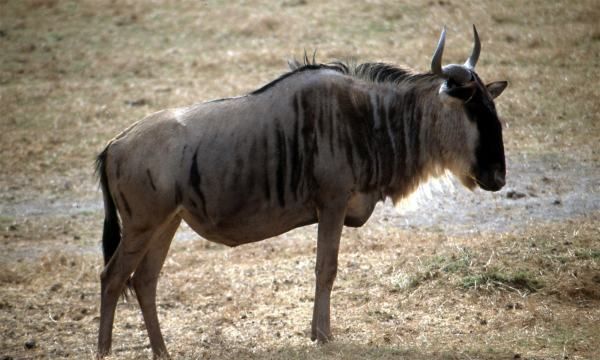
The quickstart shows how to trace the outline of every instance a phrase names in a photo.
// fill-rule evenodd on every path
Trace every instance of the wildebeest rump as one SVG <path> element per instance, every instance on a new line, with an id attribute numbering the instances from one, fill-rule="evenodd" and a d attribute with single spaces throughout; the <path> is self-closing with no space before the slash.
<path id="1" fill-rule="evenodd" d="M 104 197 L 105 213 L 103 248 L 106 267 L 101 276 L 101 314 L 98 348 L 99 357 L 109 354 L 116 303 L 128 280 L 137 296 L 155 356 L 169 356 L 159 327 L 155 304 L 157 280 L 174 234 L 182 219 L 206 239 L 231 246 L 262 240 L 304 225 L 318 223 L 315 297 L 311 339 L 323 342 L 330 340 L 330 294 L 336 274 L 339 243 L 343 225 L 357 227 L 367 222 L 377 202 L 389 197 L 395 201 L 406 196 L 425 180 L 450 170 L 466 187 L 497 191 L 505 184 L 505 165 L 502 131 L 492 100 L 506 88 L 506 81 L 484 85 L 474 70 L 480 47 L 476 30 L 474 51 L 465 65 L 440 66 L 445 38 L 444 29 L 432 61 L 431 72 L 421 74 L 382 63 L 351 65 L 340 62 L 325 64 L 292 62 L 290 71 L 267 85 L 245 96 L 223 99 L 155 113 L 134 124 L 109 142 L 96 161 Z"/>

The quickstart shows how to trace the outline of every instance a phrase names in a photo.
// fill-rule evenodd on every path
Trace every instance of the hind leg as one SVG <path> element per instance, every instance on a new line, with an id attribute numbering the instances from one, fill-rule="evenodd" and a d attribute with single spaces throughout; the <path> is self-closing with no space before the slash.
<path id="1" fill-rule="evenodd" d="M 100 325 L 98 343 L 98 358 L 102 358 L 110 352 L 112 337 L 112 330 L 117 302 L 125 287 L 127 281 L 142 259 L 147 252 L 150 241 L 155 234 L 157 229 L 153 228 L 140 231 L 132 230 L 124 225 L 122 239 L 115 253 L 104 269 L 101 275 L 101 296 Z"/>
<path id="2" fill-rule="evenodd" d="M 141 309 L 153 352 L 155 358 L 168 358 L 169 356 L 160 329 L 156 308 L 156 293 L 158 278 L 166 257 L 172 240 L 175 233 L 181 222 L 181 217 L 177 217 L 163 227 L 157 237 L 153 239 L 150 247 L 139 265 L 136 269 L 132 279 L 133 284 Z"/>

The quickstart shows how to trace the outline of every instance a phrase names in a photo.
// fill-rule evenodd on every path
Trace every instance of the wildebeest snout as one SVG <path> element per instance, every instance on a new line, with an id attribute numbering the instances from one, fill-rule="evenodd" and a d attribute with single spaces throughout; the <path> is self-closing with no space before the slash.
<path id="1" fill-rule="evenodd" d="M 505 185 L 506 181 L 505 177 L 506 171 L 504 166 L 500 164 L 496 164 L 498 165 L 493 165 L 490 169 L 486 169 L 482 171 L 480 171 L 477 177 L 477 182 L 479 186 L 483 189 L 487 191 L 498 191 Z"/>

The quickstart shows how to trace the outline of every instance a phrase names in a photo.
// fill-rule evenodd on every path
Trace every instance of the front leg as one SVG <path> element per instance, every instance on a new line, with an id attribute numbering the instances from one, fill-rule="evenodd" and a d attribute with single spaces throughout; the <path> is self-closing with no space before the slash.
<path id="1" fill-rule="evenodd" d="M 316 274 L 316 285 L 312 323 L 311 340 L 318 340 L 321 344 L 332 340 L 330 325 L 330 295 L 337 271 L 337 263 L 340 239 L 344 222 L 346 210 L 346 202 L 337 206 L 333 205 L 328 205 L 321 208 L 319 212 L 318 238 L 317 247 L 317 255 L 315 272 Z"/>

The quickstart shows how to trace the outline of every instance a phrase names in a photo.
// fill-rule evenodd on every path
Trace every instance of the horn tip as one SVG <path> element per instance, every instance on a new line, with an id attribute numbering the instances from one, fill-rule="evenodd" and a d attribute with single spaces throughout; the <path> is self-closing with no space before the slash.
<path id="1" fill-rule="evenodd" d="M 446 25 L 444 23 L 444 25 L 441 32 L 440 36 L 440 40 L 445 40 L 447 31 Z"/>

